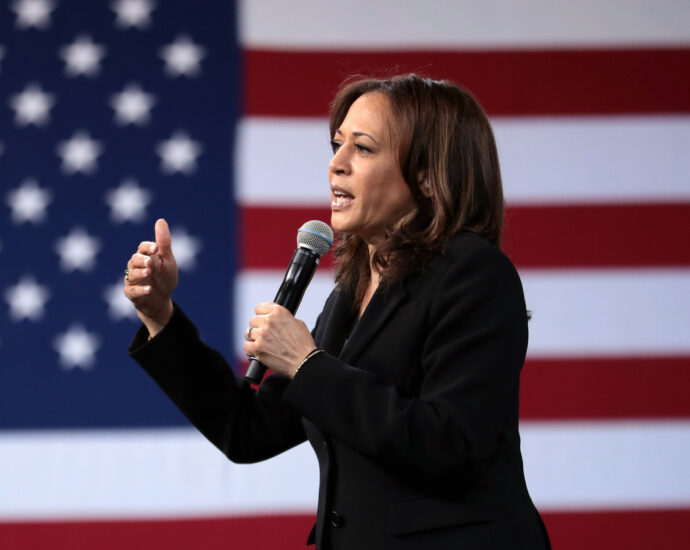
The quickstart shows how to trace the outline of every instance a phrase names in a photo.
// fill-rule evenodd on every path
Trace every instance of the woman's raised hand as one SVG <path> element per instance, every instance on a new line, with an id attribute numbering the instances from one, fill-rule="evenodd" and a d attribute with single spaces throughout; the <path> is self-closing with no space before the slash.
<path id="1" fill-rule="evenodd" d="M 151 337 L 155 336 L 169 321 L 173 313 L 173 307 L 171 296 L 178 283 L 178 268 L 172 251 L 170 231 L 167 222 L 163 219 L 159 219 L 155 225 L 155 242 L 145 241 L 140 244 L 136 252 L 128 262 L 124 283 L 124 293 L 133 303 L 141 320 L 146 326 Z"/>

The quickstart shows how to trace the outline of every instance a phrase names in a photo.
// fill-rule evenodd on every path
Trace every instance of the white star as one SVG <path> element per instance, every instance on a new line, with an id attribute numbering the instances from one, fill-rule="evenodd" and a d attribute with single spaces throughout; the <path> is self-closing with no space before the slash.
<path id="1" fill-rule="evenodd" d="M 47 205 L 52 201 L 52 195 L 49 190 L 39 187 L 36 181 L 31 179 L 25 181 L 16 189 L 9 192 L 6 201 L 12 210 L 11 215 L 12 220 L 16 225 L 28 221 L 36 224 L 41 222 L 45 219 Z"/>
<path id="2" fill-rule="evenodd" d="M 65 72 L 70 76 L 77 76 L 81 75 L 94 76 L 100 72 L 100 62 L 105 54 L 105 49 L 102 45 L 95 44 L 89 36 L 80 36 L 71 44 L 63 47 L 60 51 L 60 57 L 64 59 L 65 63 Z"/>
<path id="3" fill-rule="evenodd" d="M 156 150 L 161 159 L 161 168 L 164 172 L 172 174 L 178 172 L 186 174 L 194 173 L 196 166 L 196 159 L 201 153 L 203 148 L 200 143 L 192 140 L 183 132 L 177 132 L 169 139 L 159 143 Z"/>
<path id="4" fill-rule="evenodd" d="M 30 276 L 25 276 L 14 286 L 8 288 L 5 292 L 4 297 L 9 306 L 10 310 L 9 314 L 11 319 L 16 322 L 26 319 L 37 321 L 43 317 L 45 304 L 50 295 L 47 287 L 41 286 Z"/>
<path id="5" fill-rule="evenodd" d="M 54 346 L 60 357 L 60 363 L 66 369 L 70 369 L 78 367 L 86 370 L 92 367 L 95 362 L 95 354 L 100 345 L 100 339 L 96 334 L 87 332 L 81 324 L 73 324 L 66 332 L 57 336 L 54 341 Z"/>
<path id="6" fill-rule="evenodd" d="M 165 71 L 170 75 L 174 77 L 183 76 L 196 76 L 201 72 L 200 63 L 206 54 L 206 49 L 196 44 L 187 36 L 178 36 L 173 43 L 161 48 L 160 53 L 166 64 Z"/>
<path id="7" fill-rule="evenodd" d="M 73 228 L 68 235 L 57 240 L 55 246 L 55 251 L 60 257 L 60 262 L 61 268 L 65 271 L 69 271 L 80 270 L 84 272 L 91 270 L 95 265 L 95 257 L 101 247 L 99 240 L 90 236 L 83 228 Z"/>
<path id="8" fill-rule="evenodd" d="M 173 254 L 176 260 L 178 268 L 185 271 L 192 270 L 196 265 L 196 256 L 202 247 L 200 240 L 188 234 L 184 228 L 177 228 L 171 233 Z"/>
<path id="9" fill-rule="evenodd" d="M 147 190 L 138 186 L 136 181 L 128 179 L 122 182 L 118 188 L 109 191 L 106 195 L 106 203 L 111 207 L 111 217 L 115 223 L 121 223 L 126 221 L 139 222 L 144 221 L 146 208 L 152 199 L 152 194 Z"/>
<path id="10" fill-rule="evenodd" d="M 43 125 L 49 120 L 50 114 L 50 110 L 55 103 L 54 96 L 51 94 L 43 92 L 39 86 L 35 84 L 29 84 L 23 92 L 13 95 L 8 103 L 15 111 L 15 125 L 24 126 L 31 124 L 37 125 Z"/>
<path id="11" fill-rule="evenodd" d="M 122 281 L 121 278 L 118 282 L 106 288 L 103 294 L 103 298 L 108 304 L 108 311 L 109 315 L 113 320 L 118 321 L 124 319 L 136 321 L 137 317 L 136 310 L 131 302 L 124 294 Z"/>
<path id="12" fill-rule="evenodd" d="M 117 0 L 111 4 L 111 8 L 117 13 L 116 26 L 126 28 L 132 27 L 145 28 L 150 24 L 150 18 L 151 12 L 155 7 L 155 3 L 150 0 Z"/>
<path id="13" fill-rule="evenodd" d="M 80 131 L 74 134 L 69 140 L 60 142 L 57 148 L 58 155 L 62 157 L 62 171 L 68 174 L 72 174 L 77 172 L 86 173 L 91 173 L 95 171 L 97 167 L 97 157 L 102 153 L 103 149 L 101 142 L 91 139 L 86 132 Z"/>
<path id="14" fill-rule="evenodd" d="M 55 3 L 51 0 L 17 0 L 12 4 L 11 9 L 16 13 L 17 17 L 15 24 L 18 28 L 25 29 L 30 27 L 41 28 L 45 28 L 51 24 L 51 13 L 55 8 Z"/>
<path id="15" fill-rule="evenodd" d="M 155 96 L 144 92 L 137 84 L 129 84 L 123 91 L 111 96 L 110 104 L 115 110 L 115 119 L 117 123 L 123 125 L 130 124 L 145 125 L 151 117 L 149 112 L 155 103 Z"/>

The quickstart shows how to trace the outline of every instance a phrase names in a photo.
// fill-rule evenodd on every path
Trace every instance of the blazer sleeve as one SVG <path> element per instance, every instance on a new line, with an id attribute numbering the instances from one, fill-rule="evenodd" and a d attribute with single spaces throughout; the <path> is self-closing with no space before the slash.
<path id="1" fill-rule="evenodd" d="M 232 461 L 240 463 L 252 463 L 272 457 L 306 440 L 299 412 L 284 402 L 283 395 L 289 381 L 286 377 L 274 374 L 267 376 L 257 391 L 244 380 L 236 378 L 232 370 L 221 354 L 203 343 L 196 328 L 176 304 L 173 317 L 162 331 L 151 340 L 147 342 L 148 332 L 144 326 L 139 329 L 129 349 L 130 354 L 154 380 L 188 419 L 217 447 Z"/>
<path id="2" fill-rule="evenodd" d="M 517 408 L 519 373 L 525 357 L 527 337 L 526 309 L 520 280 L 510 261 L 496 248 L 486 244 L 466 251 L 457 248 L 448 253 L 446 268 L 428 286 L 428 317 L 412 330 L 426 335 L 419 366 L 423 375 L 418 394 L 412 397 L 402 396 L 394 384 L 387 383 L 364 370 L 347 364 L 327 353 L 317 355 L 300 369 L 285 394 L 286 401 L 300 410 L 302 414 L 342 443 L 368 456 L 397 474 L 439 485 L 452 480 L 463 483 L 480 478 L 490 465 L 502 438 L 509 432 L 517 439 Z M 376 341 L 369 345 L 395 346 L 396 342 L 387 337 L 386 343 Z"/>

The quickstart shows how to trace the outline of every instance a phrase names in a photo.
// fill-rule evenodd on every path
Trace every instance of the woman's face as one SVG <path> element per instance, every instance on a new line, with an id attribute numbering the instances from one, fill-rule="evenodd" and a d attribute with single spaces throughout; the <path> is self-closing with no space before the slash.
<path id="1" fill-rule="evenodd" d="M 412 196 L 400 170 L 398 155 L 398 145 L 392 134 L 393 130 L 392 113 L 388 98 L 380 93 L 369 93 L 361 96 L 352 104 L 345 118 L 333 137 L 334 154 L 329 164 L 329 178 L 331 189 L 331 225 L 336 230 L 358 235 L 371 245 L 384 236 L 385 229 L 414 208 Z"/>

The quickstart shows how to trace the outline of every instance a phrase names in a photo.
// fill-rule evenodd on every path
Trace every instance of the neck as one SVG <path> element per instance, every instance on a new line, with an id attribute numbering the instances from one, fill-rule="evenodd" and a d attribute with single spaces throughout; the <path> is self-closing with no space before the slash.
<path id="1" fill-rule="evenodd" d="M 372 260 L 376 246 L 372 243 L 368 243 L 369 259 L 369 267 L 370 283 L 370 287 L 376 288 L 378 286 L 380 279 L 380 274 L 374 265 Z"/>
<path id="2" fill-rule="evenodd" d="M 368 243 L 369 261 L 369 279 L 365 290 L 360 285 L 360 291 L 364 290 L 364 293 L 359 304 L 359 310 L 358 315 L 360 318 L 379 285 L 380 281 L 380 274 L 371 261 L 375 248 L 374 244 Z"/>

